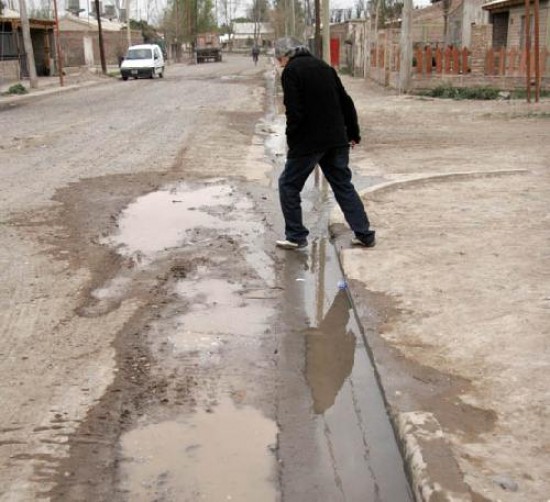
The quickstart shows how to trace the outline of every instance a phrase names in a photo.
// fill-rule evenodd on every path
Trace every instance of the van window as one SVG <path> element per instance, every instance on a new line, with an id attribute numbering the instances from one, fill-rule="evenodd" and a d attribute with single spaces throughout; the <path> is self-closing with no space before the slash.
<path id="1" fill-rule="evenodd" d="M 127 54 L 126 59 L 130 60 L 147 59 L 152 59 L 152 51 L 149 49 L 145 49 L 141 48 L 143 49 L 129 49 Z"/>

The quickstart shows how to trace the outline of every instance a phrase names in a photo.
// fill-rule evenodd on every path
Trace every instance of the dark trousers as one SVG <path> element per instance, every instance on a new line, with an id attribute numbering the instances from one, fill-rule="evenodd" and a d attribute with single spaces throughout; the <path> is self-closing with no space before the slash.
<path id="1" fill-rule="evenodd" d="M 295 158 L 288 158 L 283 171 L 279 178 L 279 192 L 280 202 L 285 222 L 285 233 L 287 240 L 299 243 L 306 240 L 309 232 L 303 225 L 300 193 L 307 179 L 318 163 L 332 190 L 349 226 L 359 239 L 368 243 L 374 239 L 375 232 L 370 229 L 370 224 L 362 202 L 351 181 L 351 172 L 348 166 L 349 162 L 349 147 L 337 147 L 323 152 Z"/>

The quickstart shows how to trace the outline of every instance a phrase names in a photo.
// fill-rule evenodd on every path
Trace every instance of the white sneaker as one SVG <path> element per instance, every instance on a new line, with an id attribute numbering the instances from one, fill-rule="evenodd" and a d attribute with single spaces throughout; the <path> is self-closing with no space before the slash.
<path id="1" fill-rule="evenodd" d="M 303 241 L 299 243 L 287 240 L 277 240 L 276 242 L 276 246 L 279 247 L 283 249 L 292 250 L 306 247 L 308 243 L 306 242 L 308 241 Z"/>

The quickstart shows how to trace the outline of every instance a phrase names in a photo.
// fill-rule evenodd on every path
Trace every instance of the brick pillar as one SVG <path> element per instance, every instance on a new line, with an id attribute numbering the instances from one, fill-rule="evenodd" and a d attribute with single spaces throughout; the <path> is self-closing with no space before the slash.
<path id="1" fill-rule="evenodd" d="M 484 75 L 485 71 L 485 61 L 487 50 L 492 47 L 493 29 L 493 24 L 486 24 L 480 25 L 472 24 L 471 31 L 471 45 L 470 49 L 471 53 L 471 71 L 472 75 Z"/>

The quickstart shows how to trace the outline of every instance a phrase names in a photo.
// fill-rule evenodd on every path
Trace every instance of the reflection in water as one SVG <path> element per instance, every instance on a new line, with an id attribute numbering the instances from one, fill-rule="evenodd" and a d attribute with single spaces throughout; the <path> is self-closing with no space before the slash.
<path id="1" fill-rule="evenodd" d="M 351 372 L 353 365 L 356 339 L 352 331 L 347 329 L 350 313 L 350 307 L 346 291 L 341 290 L 335 297 L 330 308 L 317 328 L 311 328 L 306 331 L 307 348 L 306 361 L 306 374 L 311 390 L 314 403 L 314 412 L 321 415 L 334 404 L 336 397 L 344 382 Z"/>

